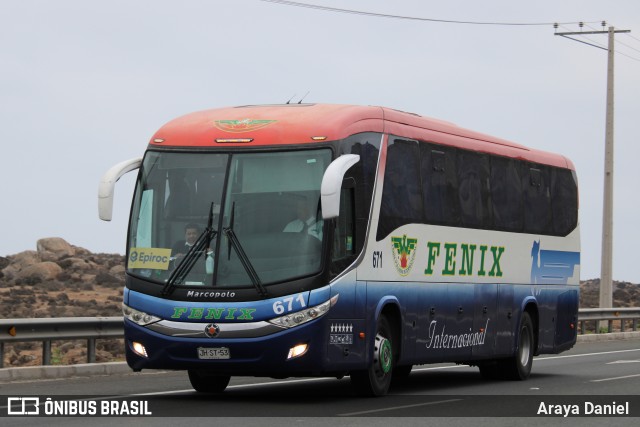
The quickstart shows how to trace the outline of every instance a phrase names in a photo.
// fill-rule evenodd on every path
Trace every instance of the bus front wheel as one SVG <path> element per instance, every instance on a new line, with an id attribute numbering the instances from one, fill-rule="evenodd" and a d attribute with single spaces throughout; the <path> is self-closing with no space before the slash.
<path id="1" fill-rule="evenodd" d="M 222 393 L 226 388 L 230 381 L 230 376 L 224 376 L 208 374 L 206 372 L 194 370 L 188 370 L 188 376 L 192 386 L 197 392 L 204 393 Z"/>
<path id="2" fill-rule="evenodd" d="M 367 370 L 351 372 L 350 378 L 358 394 L 366 396 L 381 396 L 386 394 L 391 383 L 395 361 L 394 358 L 394 340 L 389 322 L 385 316 L 381 316 L 379 320 L 374 344 L 372 362 Z"/>

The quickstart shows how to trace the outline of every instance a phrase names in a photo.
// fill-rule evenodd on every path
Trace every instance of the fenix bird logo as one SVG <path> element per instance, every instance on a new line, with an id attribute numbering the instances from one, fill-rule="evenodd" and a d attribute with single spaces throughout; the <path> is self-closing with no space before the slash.
<path id="1" fill-rule="evenodd" d="M 415 259 L 416 249 L 418 240 L 415 238 L 408 238 L 405 234 L 401 237 L 391 237 L 393 257 L 396 269 L 401 276 L 407 276 L 411 270 Z"/>

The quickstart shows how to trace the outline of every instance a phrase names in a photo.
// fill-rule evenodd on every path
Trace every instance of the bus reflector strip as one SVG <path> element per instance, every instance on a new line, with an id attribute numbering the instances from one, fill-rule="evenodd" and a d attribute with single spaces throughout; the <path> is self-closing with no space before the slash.
<path id="1" fill-rule="evenodd" d="M 219 139 L 215 139 L 216 143 L 249 143 L 253 141 L 253 138 L 231 138 L 227 139 L 221 138 L 217 138 Z"/>

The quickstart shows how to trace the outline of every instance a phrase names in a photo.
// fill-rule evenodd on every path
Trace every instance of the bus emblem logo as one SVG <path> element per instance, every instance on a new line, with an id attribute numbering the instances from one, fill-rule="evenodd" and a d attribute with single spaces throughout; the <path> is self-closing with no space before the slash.
<path id="1" fill-rule="evenodd" d="M 252 131 L 263 128 L 271 124 L 276 122 L 276 120 L 256 120 L 247 118 L 242 120 L 221 120 L 215 121 L 215 127 L 226 132 L 236 133 L 240 133 Z"/>
<path id="2" fill-rule="evenodd" d="M 205 328 L 204 332 L 207 337 L 212 338 L 216 337 L 219 333 L 220 329 L 218 325 L 211 323 L 213 324 L 208 324 Z"/>
<path id="3" fill-rule="evenodd" d="M 406 234 L 401 237 L 391 237 L 393 258 L 396 269 L 401 276 L 407 276 L 411 271 L 415 258 L 417 243 L 417 238 L 407 238 Z"/>

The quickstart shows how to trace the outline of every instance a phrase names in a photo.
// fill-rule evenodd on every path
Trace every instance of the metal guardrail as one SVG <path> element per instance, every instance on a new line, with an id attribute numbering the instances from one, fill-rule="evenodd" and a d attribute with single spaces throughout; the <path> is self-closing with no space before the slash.
<path id="1" fill-rule="evenodd" d="M 4 348 L 6 343 L 41 341 L 43 345 L 42 353 L 43 365 L 51 365 L 51 341 L 87 339 L 87 363 L 95 363 L 96 339 L 119 338 L 123 337 L 123 317 L 74 317 L 72 318 L 40 318 L 18 319 L 0 319 L 0 368 L 4 368 Z M 614 328 L 614 322 L 618 321 L 620 325 L 620 331 L 625 332 L 626 324 L 630 320 L 632 330 L 637 332 L 640 315 L 640 308 L 613 308 L 609 309 L 591 308 L 589 309 L 580 309 L 578 314 L 579 332 L 585 335 L 587 322 L 595 322 L 595 333 L 612 332 Z M 601 322 L 607 322 L 607 326 L 603 328 Z"/>
<path id="2" fill-rule="evenodd" d="M 51 365 L 51 341 L 87 339 L 87 363 L 95 363 L 96 353 L 96 339 L 119 338 L 124 336 L 123 323 L 123 317 L 67 317 L 65 318 L 38 318 L 16 319 L 0 319 L 0 368 L 4 368 L 4 348 L 6 343 L 41 341 L 43 345 L 42 354 L 43 365 Z"/>
<path id="3" fill-rule="evenodd" d="M 613 332 L 614 323 L 619 323 L 620 327 L 620 332 L 626 332 L 626 325 L 630 320 L 632 331 L 638 331 L 638 321 L 640 318 L 640 308 L 630 307 L 622 308 L 587 308 L 579 310 L 578 321 L 580 325 L 579 334 L 586 334 L 586 322 L 595 322 L 594 333 L 603 333 L 601 329 L 606 328 L 605 334 Z M 606 327 L 601 326 L 603 321 L 607 322 Z"/>

